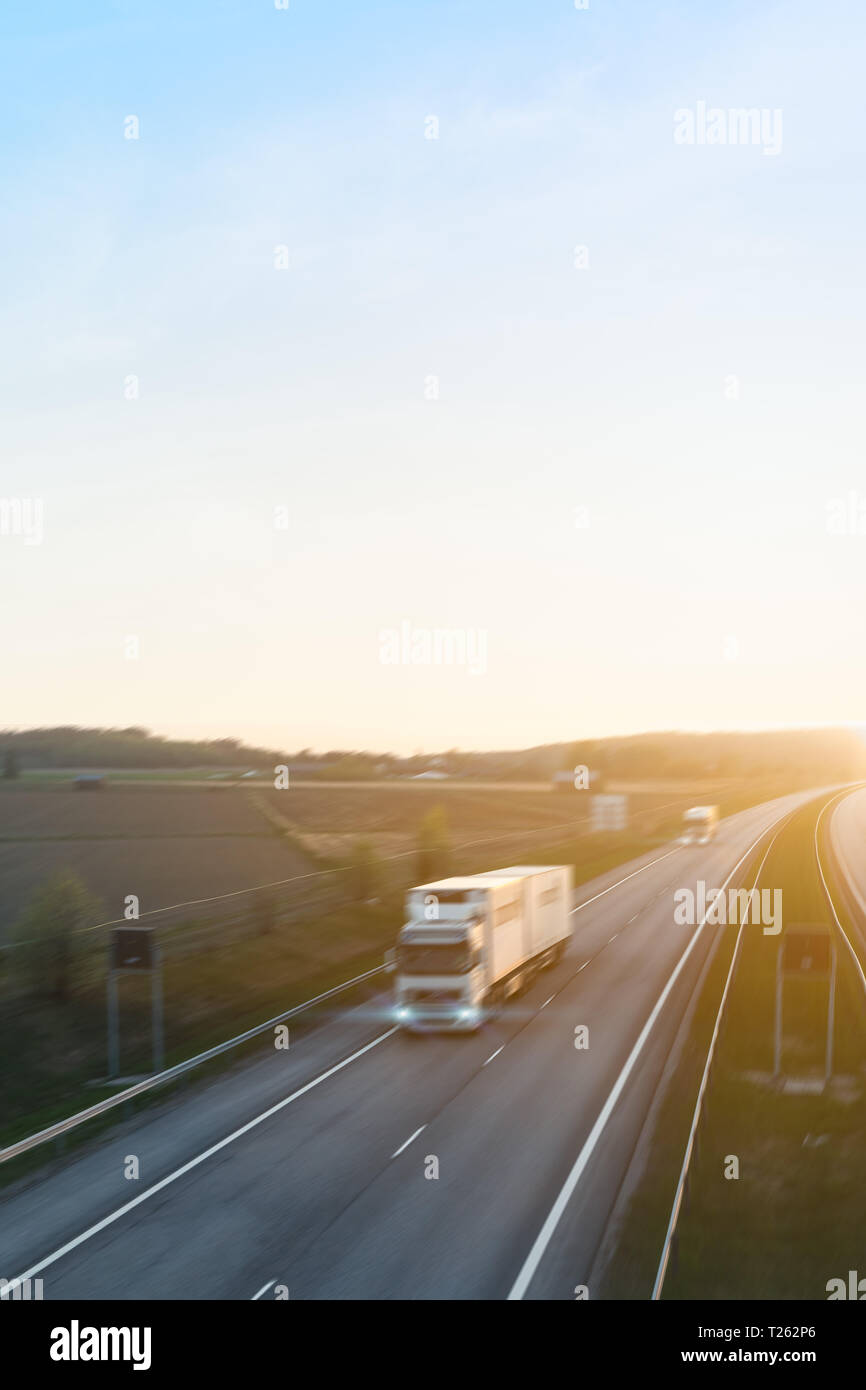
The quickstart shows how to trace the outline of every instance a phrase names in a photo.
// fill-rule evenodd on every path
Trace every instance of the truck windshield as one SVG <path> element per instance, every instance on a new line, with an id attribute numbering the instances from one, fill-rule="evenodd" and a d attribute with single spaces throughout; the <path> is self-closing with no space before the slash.
<path id="1" fill-rule="evenodd" d="M 398 947 L 398 967 L 401 972 L 408 975 L 446 975 L 466 973 L 473 967 L 473 953 L 465 942 L 441 944 L 408 944 Z"/>

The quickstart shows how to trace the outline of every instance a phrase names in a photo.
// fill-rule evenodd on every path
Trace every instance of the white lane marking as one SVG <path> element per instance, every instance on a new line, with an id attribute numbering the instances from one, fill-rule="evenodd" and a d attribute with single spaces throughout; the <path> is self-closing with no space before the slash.
<path id="1" fill-rule="evenodd" d="M 418 1136 L 426 1128 L 426 1124 L 421 1126 L 393 1153 L 391 1157 L 395 1158 L 401 1154 Z"/>
<path id="2" fill-rule="evenodd" d="M 710 907 L 708 907 L 644 1025 L 547 1217 L 507 1297 L 509 1302 L 522 1299 L 533 1278 L 558 1224 L 616 1105 L 647 1039 L 704 927 Z M 753 842 L 737 862 L 722 885 L 723 890 L 753 851 L 779 821 L 773 821 Z"/>
<path id="3" fill-rule="evenodd" d="M 17 1287 L 60 1259 L 190 1171 L 335 1074 L 398 1031 L 394 1026 L 342 1061 L 336 1064 L 218 1142 L 95 1224 L 23 1273 L 7 1283 L 6 1288 L 11 1293 Z"/>
<path id="4" fill-rule="evenodd" d="M 619 934 L 620 933 L 615 933 L 609 940 L 608 944 L 610 944 L 616 939 Z"/>
<path id="5" fill-rule="evenodd" d="M 579 968 L 577 973 L 579 973 L 592 961 L 588 960 L 583 963 Z"/>
<path id="6" fill-rule="evenodd" d="M 502 1045 L 492 1054 L 486 1060 L 483 1064 L 485 1066 L 494 1060 L 504 1049 L 504 1045 Z"/>
<path id="7" fill-rule="evenodd" d="M 276 1280 L 272 1279 L 261 1288 L 253 1297 L 250 1301 L 256 1301 L 275 1284 Z"/>
<path id="8" fill-rule="evenodd" d="M 542 1009 L 548 1005 L 557 996 L 552 995 L 539 1007 Z"/>
<path id="9" fill-rule="evenodd" d="M 601 898 L 626 882 L 679 851 L 680 845 L 653 860 L 648 864 L 632 872 L 584 902 L 571 909 L 569 915 L 573 914 Z"/>
<path id="10" fill-rule="evenodd" d="M 636 920 L 640 914 L 639 912 L 635 914 L 629 919 L 628 920 L 627 925 Z"/>

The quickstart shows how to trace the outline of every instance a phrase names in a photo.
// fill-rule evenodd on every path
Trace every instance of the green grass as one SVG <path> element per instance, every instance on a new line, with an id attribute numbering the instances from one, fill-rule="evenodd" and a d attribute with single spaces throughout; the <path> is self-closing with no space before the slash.
<path id="1" fill-rule="evenodd" d="M 664 1297 L 683 1299 L 825 1299 L 827 1280 L 863 1266 L 866 1247 L 866 1203 L 863 1198 L 863 1154 L 866 1143 L 866 1032 L 863 994 L 846 950 L 839 950 L 834 1072 L 852 1078 L 850 1088 L 834 1088 L 820 1095 L 787 1095 L 766 1083 L 772 1070 L 776 955 L 780 940 L 751 925 L 746 930 L 690 1175 L 688 1204 L 680 1216 L 676 1253 L 665 1282 Z M 631 1201 L 621 1239 L 602 1291 L 604 1298 L 647 1298 L 651 1290 L 711 1033 L 737 928 L 728 928 L 706 979 L 688 1045 L 659 1113 L 647 1170 Z M 829 919 L 814 863 L 813 833 L 820 799 L 797 814 L 776 842 L 762 874 L 761 885 L 783 888 L 784 927 L 825 922 Z M 783 1071 L 793 1076 L 822 1074 L 828 989 L 816 980 L 786 982 Z M 726 1179 L 723 1170 L 730 1154 L 739 1158 L 740 1178 Z"/>

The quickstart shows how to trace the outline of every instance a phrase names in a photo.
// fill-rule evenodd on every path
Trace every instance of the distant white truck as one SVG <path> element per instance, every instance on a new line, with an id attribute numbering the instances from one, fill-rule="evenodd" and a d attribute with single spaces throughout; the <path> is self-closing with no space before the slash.
<path id="1" fill-rule="evenodd" d="M 704 845 L 710 842 L 714 837 L 718 826 L 718 806 L 693 806 L 683 813 L 683 843 Z"/>
<path id="2" fill-rule="evenodd" d="M 561 958 L 571 937 L 571 869 L 567 866 L 512 866 L 478 875 L 450 878 L 409 889 L 406 901 L 406 921 L 399 934 L 395 953 L 388 953 L 395 972 L 395 1021 L 403 1028 L 418 1031 L 468 1031 L 477 1029 L 492 1010 L 523 990 L 539 970 Z"/>

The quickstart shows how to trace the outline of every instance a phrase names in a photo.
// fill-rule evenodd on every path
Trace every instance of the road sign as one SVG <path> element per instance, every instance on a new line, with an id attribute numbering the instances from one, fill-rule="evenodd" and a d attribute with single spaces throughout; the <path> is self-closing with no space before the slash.
<path id="1" fill-rule="evenodd" d="M 832 961 L 831 939 L 828 930 L 794 927 L 787 930 L 782 939 L 782 969 L 785 975 L 810 975 L 814 977 L 826 977 L 830 973 Z"/>
<path id="2" fill-rule="evenodd" d="M 115 972 L 133 971 L 138 972 L 154 970 L 156 963 L 156 945 L 154 929 L 150 927 L 133 926 L 115 928 L 112 933 L 110 967 Z"/>
<path id="3" fill-rule="evenodd" d="M 628 820 L 628 799 L 626 795 L 594 794 L 591 799 L 591 828 L 593 832 L 604 831 L 614 831 L 626 829 Z"/>

